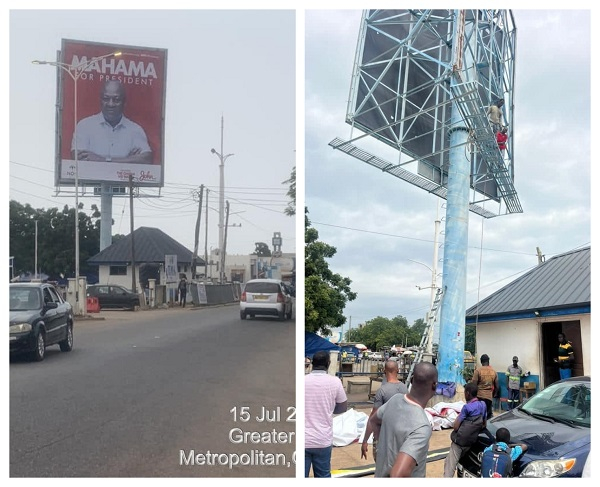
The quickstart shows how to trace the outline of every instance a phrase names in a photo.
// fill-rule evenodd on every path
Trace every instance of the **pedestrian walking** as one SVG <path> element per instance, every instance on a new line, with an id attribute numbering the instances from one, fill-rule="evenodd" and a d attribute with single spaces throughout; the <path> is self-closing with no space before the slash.
<path id="1" fill-rule="evenodd" d="M 186 276 L 182 276 L 178 285 L 178 286 L 180 305 L 181 307 L 185 307 L 186 303 L 187 285 L 187 281 L 185 277 Z"/>

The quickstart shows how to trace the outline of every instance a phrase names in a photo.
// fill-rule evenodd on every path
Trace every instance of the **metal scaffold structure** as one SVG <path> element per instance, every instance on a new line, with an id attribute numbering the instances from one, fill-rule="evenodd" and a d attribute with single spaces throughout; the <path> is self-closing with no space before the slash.
<path id="1" fill-rule="evenodd" d="M 328 145 L 365 163 L 446 200 L 446 215 L 443 276 L 445 292 L 435 305 L 440 307 L 440 326 L 438 366 L 439 381 L 462 383 L 466 298 L 466 278 L 469 211 L 486 218 L 523 212 L 514 184 L 514 97 L 516 28 L 511 10 L 366 10 L 362 18 L 345 121 L 351 126 L 350 138 L 335 137 Z M 396 160 L 390 161 L 370 148 L 382 142 Z M 509 135 L 504 147 L 498 146 L 503 127 Z"/>
<path id="2" fill-rule="evenodd" d="M 505 154 L 498 150 L 495 134 L 487 120 L 487 109 L 496 99 L 505 99 L 504 118 L 511 134 L 513 130 L 516 29 L 510 10 L 370 10 L 363 14 L 345 122 L 352 126 L 350 139 L 334 138 L 329 145 L 380 170 L 445 199 L 447 195 L 449 152 L 453 147 L 450 142 L 452 106 L 459 111 L 469 136 L 462 148 L 470 160 L 472 193 L 469 210 L 486 218 L 522 211 L 514 183 L 514 161 L 513 138 L 509 137 Z M 359 146 L 360 140 L 374 138 L 398 150 L 398 161 L 388 161 Z"/>

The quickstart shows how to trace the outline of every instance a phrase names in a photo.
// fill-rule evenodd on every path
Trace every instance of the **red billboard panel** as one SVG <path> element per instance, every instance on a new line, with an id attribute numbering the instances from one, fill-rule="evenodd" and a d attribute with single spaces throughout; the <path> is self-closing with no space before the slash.
<path id="1" fill-rule="evenodd" d="M 77 179 L 80 186 L 95 186 L 103 182 L 127 184 L 132 174 L 136 185 L 162 187 L 164 183 L 164 118 L 165 110 L 167 49 L 162 49 L 130 46 L 63 39 L 59 62 L 55 63 L 59 68 L 58 112 L 56 185 L 74 185 Z"/>

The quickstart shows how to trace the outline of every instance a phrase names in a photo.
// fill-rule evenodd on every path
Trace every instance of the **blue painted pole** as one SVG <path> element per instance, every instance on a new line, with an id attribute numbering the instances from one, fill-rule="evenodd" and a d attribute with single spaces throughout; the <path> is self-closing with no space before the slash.
<path id="1" fill-rule="evenodd" d="M 446 222 L 443 264 L 443 284 L 446 289 L 442 304 L 440 324 L 440 337 L 437 368 L 440 382 L 454 382 L 458 384 L 464 384 L 462 373 L 464 355 L 466 299 L 466 280 L 468 237 L 469 198 L 470 178 L 470 159 L 467 145 L 468 131 L 457 108 L 453 102 L 452 111 L 452 122 L 449 131 L 450 142 Z"/>

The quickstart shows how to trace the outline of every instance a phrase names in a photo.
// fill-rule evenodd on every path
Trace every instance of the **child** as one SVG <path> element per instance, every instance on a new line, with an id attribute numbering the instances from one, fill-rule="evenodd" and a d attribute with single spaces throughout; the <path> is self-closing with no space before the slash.
<path id="1" fill-rule="evenodd" d="M 479 433 L 486 426 L 487 406 L 483 401 L 479 401 L 477 397 L 477 385 L 473 383 L 467 383 L 464 388 L 464 391 L 466 403 L 461 410 L 453 425 L 454 430 L 451 435 L 451 445 L 444 464 L 444 478 L 450 478 L 454 477 L 457 463 L 461 457 L 477 440 Z"/>
<path id="2" fill-rule="evenodd" d="M 499 428 L 496 433 L 496 442 L 484 449 L 483 454 L 481 468 L 481 477 L 503 478 L 512 476 L 512 467 L 515 460 L 527 450 L 527 445 L 522 443 L 509 446 L 510 440 L 510 431 L 506 428 Z"/>

